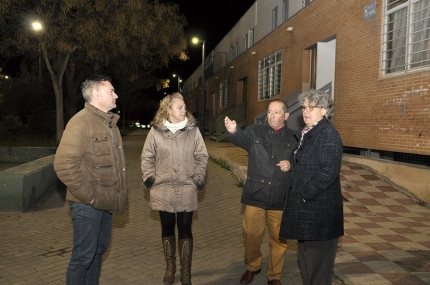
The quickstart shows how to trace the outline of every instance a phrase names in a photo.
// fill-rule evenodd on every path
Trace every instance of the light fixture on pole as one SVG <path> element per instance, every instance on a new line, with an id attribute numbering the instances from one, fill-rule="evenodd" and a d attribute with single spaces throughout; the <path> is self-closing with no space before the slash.
<path id="1" fill-rule="evenodd" d="M 42 81 L 41 70 L 41 51 L 40 38 L 39 40 L 39 48 L 38 53 L 39 51 L 38 60 L 38 65 L 39 63 L 38 69 L 38 74 L 40 83 Z M 41 29 L 42 31 L 42 24 L 40 22 L 36 21 L 32 23 L 32 27 L 34 31 L 39 32 Z"/>
<path id="2" fill-rule="evenodd" d="M 204 119 L 205 113 L 205 65 L 205 40 L 200 40 L 196 37 L 194 37 L 191 41 L 195 44 L 202 43 L 202 101 L 202 105 L 201 124 L 201 134 L 204 141 L 205 133 L 205 117 Z"/>
<path id="3" fill-rule="evenodd" d="M 180 82 L 182 82 L 181 77 L 180 79 L 180 75 L 173 74 L 173 77 L 177 77 L 175 76 L 179 77 L 177 78 L 177 82 L 178 88 L 177 89 L 180 94 L 181 91 L 180 86 Z"/>

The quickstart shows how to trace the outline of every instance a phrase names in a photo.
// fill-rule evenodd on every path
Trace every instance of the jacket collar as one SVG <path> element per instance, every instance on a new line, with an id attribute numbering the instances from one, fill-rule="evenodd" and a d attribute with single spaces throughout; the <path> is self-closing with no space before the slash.
<path id="1" fill-rule="evenodd" d="M 271 133 L 279 133 L 284 131 L 287 127 L 286 121 L 284 121 L 284 125 L 281 129 L 277 130 L 274 130 L 269 124 L 267 120 L 266 119 L 266 123 L 265 124 L 270 134 Z"/>
<path id="2" fill-rule="evenodd" d="M 105 121 L 109 122 L 109 124 L 114 125 L 116 125 L 118 120 L 119 120 L 119 115 L 116 114 L 110 111 L 106 113 L 102 111 L 94 106 L 87 102 L 85 102 L 85 108 L 89 111 L 93 113 L 98 117 Z"/>
<path id="3" fill-rule="evenodd" d="M 179 131 L 184 131 L 189 130 L 195 127 L 196 125 L 196 121 L 188 118 L 188 121 L 184 128 Z M 170 131 L 165 125 L 152 125 L 152 127 L 161 132 L 166 132 L 166 133 Z"/>
<path id="4" fill-rule="evenodd" d="M 314 127 L 305 134 L 305 136 L 311 136 L 315 133 L 321 128 L 329 123 L 330 123 L 325 117 L 319 121 Z M 295 136 L 300 139 L 301 137 L 301 133 L 303 128 L 302 128 L 299 130 L 295 131 Z"/>

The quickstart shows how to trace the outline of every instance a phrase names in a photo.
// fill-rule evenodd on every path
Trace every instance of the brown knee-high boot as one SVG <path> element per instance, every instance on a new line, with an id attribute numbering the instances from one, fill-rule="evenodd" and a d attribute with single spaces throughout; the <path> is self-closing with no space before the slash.
<path id="1" fill-rule="evenodd" d="M 162 244 L 164 253 L 164 257 L 166 262 L 166 271 L 163 279 L 163 283 L 166 285 L 170 285 L 174 283 L 175 278 L 176 266 L 176 258 L 175 254 L 176 250 L 176 243 L 175 236 L 171 236 L 169 237 L 162 237 Z"/>
<path id="2" fill-rule="evenodd" d="M 181 268 L 180 270 L 181 274 L 180 280 L 182 285 L 192 285 L 191 280 L 191 265 L 192 261 L 193 243 L 193 239 L 179 239 L 178 242 L 180 258 Z"/>

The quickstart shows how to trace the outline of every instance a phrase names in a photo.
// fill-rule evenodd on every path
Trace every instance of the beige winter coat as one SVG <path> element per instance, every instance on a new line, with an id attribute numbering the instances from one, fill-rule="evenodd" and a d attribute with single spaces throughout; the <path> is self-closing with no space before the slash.
<path id="1" fill-rule="evenodd" d="M 203 139 L 199 130 L 196 126 L 194 120 L 190 120 L 183 129 L 177 131 L 175 134 L 164 126 L 154 126 L 149 132 L 144 145 L 141 157 L 141 166 L 145 188 L 150 190 L 150 206 L 152 210 L 171 212 L 189 212 L 194 211 L 198 208 L 197 193 L 198 189 L 203 188 L 208 160 L 208 154 Z"/>

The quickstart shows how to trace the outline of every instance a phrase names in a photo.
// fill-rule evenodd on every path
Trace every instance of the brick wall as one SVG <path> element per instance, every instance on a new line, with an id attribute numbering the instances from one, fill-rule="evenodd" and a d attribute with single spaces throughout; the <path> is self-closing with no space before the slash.
<path id="1" fill-rule="evenodd" d="M 370 0 L 316 0 L 302 10 L 237 58 L 207 80 L 206 90 L 209 95 L 214 93 L 216 97 L 216 104 L 215 114 L 221 111 L 219 107 L 219 81 L 229 77 L 231 81 L 231 104 L 238 104 L 241 97 L 235 92 L 242 89 L 235 86 L 246 77 L 247 83 L 247 125 L 253 124 L 255 116 L 266 110 L 270 100 L 258 101 L 258 61 L 282 48 L 282 85 L 280 98 L 284 98 L 296 90 L 302 91 L 303 86 L 307 86 L 310 77 L 309 68 L 310 64 L 309 49 L 318 42 L 336 36 L 336 53 L 334 95 L 336 106 L 334 124 L 339 131 L 345 146 L 430 155 L 430 69 L 389 76 L 382 76 L 381 67 L 383 16 L 383 0 L 377 0 L 377 13 L 375 17 L 364 20 L 364 7 Z M 202 96 L 198 88 L 187 95 L 187 100 L 196 96 Z M 207 109 L 212 109 L 212 101 L 207 99 Z M 290 26 L 294 28 L 292 32 L 285 31 Z"/>

